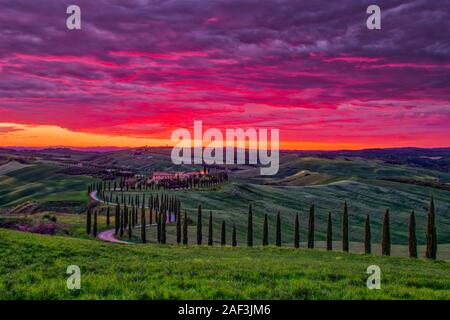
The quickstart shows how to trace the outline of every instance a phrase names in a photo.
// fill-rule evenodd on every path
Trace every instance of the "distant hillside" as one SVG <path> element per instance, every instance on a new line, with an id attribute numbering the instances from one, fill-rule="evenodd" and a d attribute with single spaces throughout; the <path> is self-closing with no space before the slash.
<path id="1" fill-rule="evenodd" d="M 144 172 L 155 170 L 190 170 L 196 166 L 174 166 L 170 157 L 172 148 L 168 147 L 148 147 L 124 149 L 111 147 L 99 148 L 52 148 L 28 149 L 19 147 L 15 150 L 11 148 L 5 149 L 0 148 L 0 160 L 5 159 L 5 155 L 23 157 L 34 157 L 41 159 L 68 163 L 87 162 L 93 165 L 111 167 L 116 167 Z M 295 155 L 302 157 L 315 157 L 332 159 L 345 157 L 384 161 L 388 164 L 403 165 L 446 172 L 450 172 L 450 148 L 414 148 L 409 148 L 370 149 L 360 150 L 322 151 L 280 151 L 281 161 Z M 251 169 L 256 166 L 232 165 L 226 167 L 232 170 L 243 169 Z"/>
<path id="2" fill-rule="evenodd" d="M 313 155 L 329 157 L 357 157 L 374 160 L 381 160 L 393 164 L 402 164 L 447 172 L 450 172 L 450 147 L 444 148 L 420 148 L 409 147 L 405 148 L 397 148 L 375 149 L 353 150 L 331 151 L 312 151 L 308 152 L 302 151 L 288 151 L 285 153 L 293 153 L 301 155 Z"/>

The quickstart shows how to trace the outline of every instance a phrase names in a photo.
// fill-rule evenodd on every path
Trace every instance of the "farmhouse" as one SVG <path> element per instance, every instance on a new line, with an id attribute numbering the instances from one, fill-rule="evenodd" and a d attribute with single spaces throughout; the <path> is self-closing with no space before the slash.
<path id="1" fill-rule="evenodd" d="M 155 171 L 152 175 L 151 181 L 156 183 L 165 180 L 178 180 L 187 179 L 192 177 L 201 176 L 205 174 L 205 171 L 182 172 L 171 172 Z"/>

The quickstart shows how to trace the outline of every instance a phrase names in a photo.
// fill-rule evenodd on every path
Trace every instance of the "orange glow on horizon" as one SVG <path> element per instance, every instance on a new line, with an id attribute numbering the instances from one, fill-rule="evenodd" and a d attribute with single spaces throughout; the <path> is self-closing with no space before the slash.
<path id="1" fill-rule="evenodd" d="M 73 131 L 53 125 L 30 125 L 11 123 L 0 123 L 0 147 L 116 147 L 131 148 L 147 146 L 151 147 L 172 146 L 176 144 L 169 139 L 146 138 L 123 136 L 113 136 L 107 135 Z M 341 149 L 354 150 L 372 148 L 405 147 L 409 144 L 402 145 L 380 144 L 353 143 L 337 142 L 339 143 L 308 141 L 295 141 L 285 140 L 280 142 L 280 150 L 343 150 Z M 204 142 L 204 146 L 209 144 Z"/>

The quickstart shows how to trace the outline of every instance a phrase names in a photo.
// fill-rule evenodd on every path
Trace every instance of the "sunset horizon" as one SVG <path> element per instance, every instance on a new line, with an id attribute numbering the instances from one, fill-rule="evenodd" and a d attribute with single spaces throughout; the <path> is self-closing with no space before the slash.
<path id="1" fill-rule="evenodd" d="M 28 125 L 9 123 L 0 123 L 0 134 L 3 138 L 0 142 L 0 148 L 14 147 L 33 148 L 59 147 L 76 148 L 102 148 L 106 147 L 117 148 L 162 147 L 172 147 L 176 144 L 170 140 L 170 135 L 168 139 L 148 138 L 140 137 L 97 134 L 82 132 L 77 132 L 51 125 Z M 450 147 L 450 144 L 442 144 L 438 141 L 426 141 L 426 143 L 420 143 L 407 140 L 404 142 L 391 142 L 367 144 L 363 142 L 361 143 L 346 143 L 342 142 L 338 143 L 332 143 L 308 141 L 283 141 L 281 136 L 280 143 L 280 150 L 330 151 L 345 150 L 351 150 L 401 148 L 445 148 Z M 203 142 L 203 146 L 208 145 L 208 142 Z"/>

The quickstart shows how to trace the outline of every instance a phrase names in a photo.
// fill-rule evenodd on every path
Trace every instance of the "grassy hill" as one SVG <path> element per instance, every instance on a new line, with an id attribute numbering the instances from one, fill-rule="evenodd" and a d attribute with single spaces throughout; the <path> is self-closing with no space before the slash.
<path id="1" fill-rule="evenodd" d="M 87 185 L 94 180 L 90 177 L 86 176 L 73 176 L 57 173 L 62 168 L 56 164 L 36 163 L 33 165 L 18 168 L 0 175 L 0 207 L 7 207 L 16 205 L 29 200 L 39 201 L 43 202 L 48 201 L 79 201 L 86 202 L 88 199 L 86 192 Z"/>
<path id="2" fill-rule="evenodd" d="M 279 248 L 231 248 L 161 245 L 115 245 L 92 240 L 37 235 L 0 229 L 0 299 L 220 299 L 435 299 L 450 299 L 450 264 L 446 262 L 377 257 L 357 254 L 329 253 L 319 250 Z M 70 265 L 78 265 L 81 269 L 81 290 L 76 292 L 66 289 L 66 268 Z M 367 267 L 374 264 L 381 268 L 382 284 L 381 290 L 370 290 L 366 289 Z"/>
<path id="3" fill-rule="evenodd" d="M 371 160 L 354 157 L 327 157 L 307 156 L 295 154 L 281 154 L 280 156 L 280 167 L 278 173 L 274 176 L 260 176 L 259 168 L 251 168 L 241 171 L 236 174 L 236 178 L 244 178 L 247 182 L 250 178 L 253 182 L 264 183 L 269 183 L 273 184 L 277 182 L 283 183 L 283 179 L 292 178 L 306 170 L 311 174 L 316 174 L 327 175 L 327 179 L 323 179 L 325 183 L 333 176 L 336 180 L 349 179 L 361 179 L 398 178 L 403 178 L 407 177 L 421 181 L 439 181 L 443 183 L 450 183 L 450 173 L 422 168 L 396 164 L 392 164 L 379 160 Z"/>

